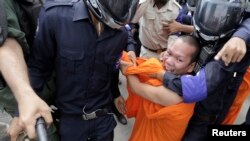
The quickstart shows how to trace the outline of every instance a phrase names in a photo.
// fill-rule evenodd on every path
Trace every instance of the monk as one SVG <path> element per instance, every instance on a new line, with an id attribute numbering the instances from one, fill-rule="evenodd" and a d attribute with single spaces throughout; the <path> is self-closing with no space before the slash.
<path id="1" fill-rule="evenodd" d="M 129 140 L 132 141 L 177 141 L 181 140 L 189 121 L 193 113 L 194 103 L 183 103 L 182 95 L 177 94 L 168 89 L 163 86 L 161 81 L 147 77 L 151 74 L 156 74 L 160 76 L 154 76 L 160 79 L 166 70 L 176 75 L 192 74 L 196 62 L 200 51 L 197 41 L 191 36 L 180 36 L 168 48 L 162 57 L 162 62 L 154 58 L 147 59 L 137 58 L 137 66 L 129 66 L 129 60 L 125 54 L 123 54 L 121 64 L 121 69 L 124 75 L 126 75 L 128 83 L 128 88 L 129 96 L 126 102 L 127 110 L 127 117 L 135 117 L 135 124 L 131 136 Z"/>

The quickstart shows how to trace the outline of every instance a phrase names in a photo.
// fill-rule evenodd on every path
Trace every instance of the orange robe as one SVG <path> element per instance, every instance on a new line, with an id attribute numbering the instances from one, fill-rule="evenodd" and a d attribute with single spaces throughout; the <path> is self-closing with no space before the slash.
<path id="1" fill-rule="evenodd" d="M 185 132 L 187 126 L 190 119 L 193 114 L 195 103 L 190 104 L 182 103 L 170 106 L 165 107 L 154 103 L 147 100 L 135 94 L 128 88 L 129 97 L 126 101 L 127 111 L 127 117 L 135 117 L 135 122 L 131 136 L 129 140 L 132 141 L 180 141 L 182 137 Z M 134 66 L 127 68 L 126 75 L 132 74 L 136 74 L 141 82 L 156 86 L 162 85 L 162 82 L 156 79 L 150 78 L 146 75 L 158 72 L 159 70 L 163 70 L 161 63 L 157 59 L 153 58 L 146 60 L 138 58 L 137 61 L 138 66 L 134 67 Z M 122 60 L 129 61 L 128 57 L 127 57 L 126 53 L 123 53 Z"/>

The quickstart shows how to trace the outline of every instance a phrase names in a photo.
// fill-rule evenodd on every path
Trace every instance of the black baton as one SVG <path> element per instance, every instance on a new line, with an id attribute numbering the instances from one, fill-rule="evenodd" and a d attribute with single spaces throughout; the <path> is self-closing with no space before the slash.
<path id="1" fill-rule="evenodd" d="M 38 140 L 41 141 L 48 141 L 48 137 L 47 133 L 46 126 L 44 119 L 41 117 L 40 116 L 37 120 L 36 127 L 37 134 L 38 136 Z"/>

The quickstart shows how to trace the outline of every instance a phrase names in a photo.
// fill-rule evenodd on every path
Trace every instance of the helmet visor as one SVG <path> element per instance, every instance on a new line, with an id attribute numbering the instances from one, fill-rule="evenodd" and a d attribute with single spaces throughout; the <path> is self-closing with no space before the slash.
<path id="1" fill-rule="evenodd" d="M 201 0 L 199 3 L 194 16 L 194 22 L 199 29 L 200 27 L 200 31 L 207 35 L 218 36 L 222 34 L 224 34 L 230 31 L 236 27 L 241 21 L 243 16 L 242 15 L 244 11 L 245 7 L 245 1 L 243 0 Z"/>
<path id="2" fill-rule="evenodd" d="M 138 1 L 139 0 L 98 0 L 99 3 L 102 8 L 104 13 L 109 15 L 109 16 L 113 18 L 116 23 L 123 25 L 127 24 L 133 17 L 135 13 L 137 7 Z"/>
<path id="3" fill-rule="evenodd" d="M 100 20 L 112 28 L 119 28 L 130 22 L 134 16 L 135 13 L 137 8 L 138 0 L 86 0 L 86 2 L 88 6 L 95 16 Z"/>

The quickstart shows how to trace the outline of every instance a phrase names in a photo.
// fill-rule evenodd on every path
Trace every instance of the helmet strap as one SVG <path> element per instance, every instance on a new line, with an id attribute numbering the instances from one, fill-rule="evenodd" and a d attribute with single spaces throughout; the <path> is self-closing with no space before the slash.
<path id="1" fill-rule="evenodd" d="M 95 17 L 93 13 L 90 11 L 89 11 L 91 19 L 95 28 L 97 32 L 98 36 L 100 36 L 100 35 L 104 30 L 104 25 L 99 19 Z"/>

